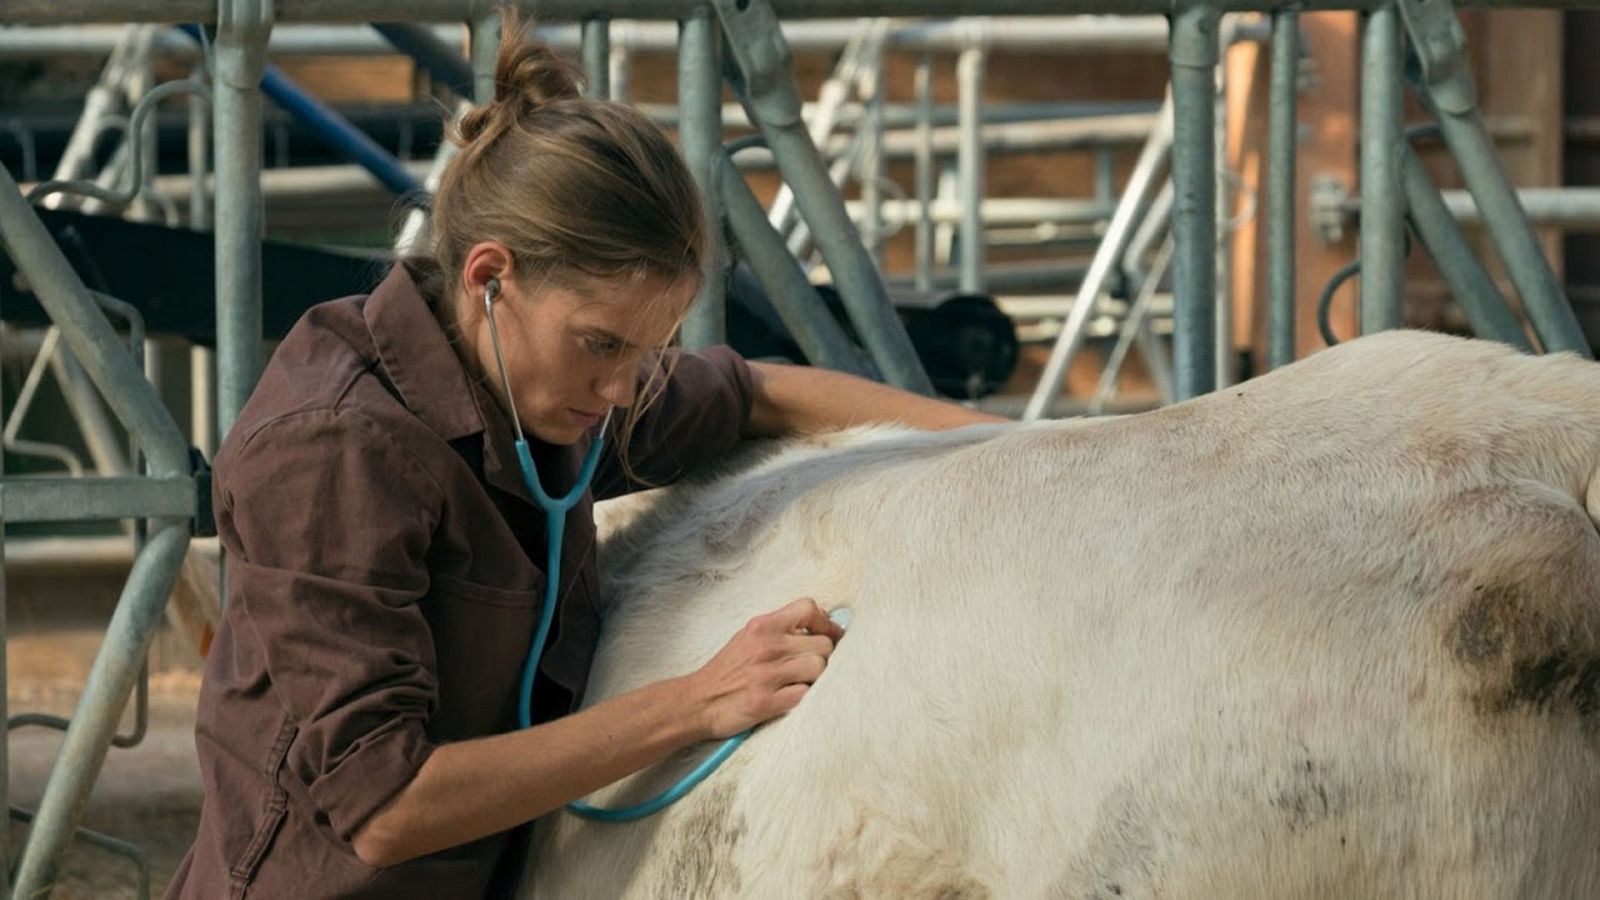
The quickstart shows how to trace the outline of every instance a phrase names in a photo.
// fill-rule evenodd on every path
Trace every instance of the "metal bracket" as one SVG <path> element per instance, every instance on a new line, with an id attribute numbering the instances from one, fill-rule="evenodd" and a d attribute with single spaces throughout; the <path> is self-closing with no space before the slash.
<path id="1" fill-rule="evenodd" d="M 212 500 L 213 477 L 212 469 L 203 452 L 198 448 L 191 446 L 190 450 L 195 490 L 195 503 L 194 516 L 191 522 L 190 532 L 192 537 L 216 537 L 217 531 Z"/>
<path id="2" fill-rule="evenodd" d="M 1478 103 L 1465 48 L 1465 34 L 1450 0 L 1395 0 L 1413 50 L 1420 65 L 1422 81 L 1434 102 L 1442 112 L 1459 115 L 1472 111 Z"/>
<path id="3" fill-rule="evenodd" d="M 746 0 L 720 0 L 715 5 L 726 39 L 725 45 L 735 66 L 725 66 L 725 72 L 737 71 L 743 88 L 741 92 L 760 120 L 779 127 L 788 127 L 802 122 L 802 101 L 792 74 L 793 64 L 792 52 L 782 33 L 777 15 L 769 3 L 751 3 Z"/>
<path id="4" fill-rule="evenodd" d="M 1346 222 L 1350 217 L 1347 211 L 1351 198 L 1349 187 L 1337 176 L 1325 173 L 1314 176 L 1311 180 L 1309 194 L 1310 225 L 1326 244 L 1336 244 L 1344 239 Z"/>
<path id="5" fill-rule="evenodd" d="M 1173 65 L 1189 68 L 1212 68 L 1220 62 L 1219 32 L 1221 15 L 1220 9 L 1209 0 L 1175 0 L 1171 17 L 1173 37 L 1169 45 L 1169 57 Z M 1180 21 L 1193 27 L 1178 28 Z"/>

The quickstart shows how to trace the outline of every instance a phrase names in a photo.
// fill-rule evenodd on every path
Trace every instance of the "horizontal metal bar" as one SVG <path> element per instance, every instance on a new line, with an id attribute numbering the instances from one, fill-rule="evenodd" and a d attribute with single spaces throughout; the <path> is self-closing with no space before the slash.
<path id="1" fill-rule="evenodd" d="M 122 478 L 0 478 L 0 519 L 7 523 L 89 521 L 135 518 L 191 518 L 198 506 L 195 479 L 183 477 L 126 477 Z"/>
<path id="2" fill-rule="evenodd" d="M 276 22 L 360 23 L 374 21 L 463 21 L 492 12 L 501 5 L 512 5 L 543 22 L 577 22 L 594 15 L 608 15 L 618 19 L 679 19 L 704 0 L 518 0 L 503 4 L 502 0 L 275 0 L 274 10 Z M 773 0 L 773 8 L 782 19 L 801 19 L 885 16 L 1056 16 L 1082 14 L 1161 15 L 1172 11 L 1172 0 Z M 8 0 L 0 9 L 0 22 L 39 24 L 83 22 L 215 23 L 217 10 L 216 0 Z M 1600 8 L 1600 0 L 1457 0 L 1462 8 L 1513 8 L 1584 9 Z M 1385 5 L 1389 0 L 1304 0 L 1298 7 L 1304 11 L 1373 9 Z M 1282 6 L 1282 0 L 1232 0 L 1216 5 L 1221 12 L 1271 11 Z"/>

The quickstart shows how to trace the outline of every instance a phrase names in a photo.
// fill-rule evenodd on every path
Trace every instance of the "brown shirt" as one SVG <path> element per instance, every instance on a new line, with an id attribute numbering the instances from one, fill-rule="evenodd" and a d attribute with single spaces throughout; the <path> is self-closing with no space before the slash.
<path id="1" fill-rule="evenodd" d="M 544 513 L 531 502 L 516 460 L 510 423 L 482 385 L 473 383 L 405 268 L 397 265 L 372 294 L 313 307 L 281 344 L 216 459 L 214 508 L 229 562 L 226 610 L 206 664 L 195 739 L 205 792 L 198 835 L 168 890 L 169 898 L 482 897 L 506 875 L 510 832 L 378 871 L 356 858 L 350 840 L 367 819 L 408 783 L 436 745 L 515 729 L 516 686 L 543 603 L 546 555 Z M 627 452 L 634 471 L 651 483 L 667 483 L 734 444 L 748 423 L 752 396 L 749 369 L 732 350 L 680 353 L 662 394 L 641 418 Z M 568 514 L 555 627 L 534 689 L 537 721 L 568 712 L 582 693 L 598 632 L 592 501 L 639 487 L 625 475 L 610 437 L 590 494 Z M 570 490 L 590 438 L 572 447 L 532 444 L 543 485 L 554 496 Z"/>

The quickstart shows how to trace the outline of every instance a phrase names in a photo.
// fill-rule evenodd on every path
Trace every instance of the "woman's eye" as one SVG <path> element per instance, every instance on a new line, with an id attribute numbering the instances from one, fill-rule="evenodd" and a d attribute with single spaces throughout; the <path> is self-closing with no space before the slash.
<path id="1" fill-rule="evenodd" d="M 618 341 L 594 338 L 585 338 L 586 349 L 591 353 L 601 356 L 613 356 L 620 352 L 622 346 Z"/>

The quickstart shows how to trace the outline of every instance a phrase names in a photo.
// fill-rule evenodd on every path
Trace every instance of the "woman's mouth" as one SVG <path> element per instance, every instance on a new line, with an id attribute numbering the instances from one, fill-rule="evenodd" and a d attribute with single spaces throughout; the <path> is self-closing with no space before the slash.
<path id="1" fill-rule="evenodd" d="M 568 408 L 567 411 L 575 424 L 585 428 L 592 427 L 600 422 L 603 417 L 603 413 L 589 413 L 582 410 L 572 408 Z"/>

